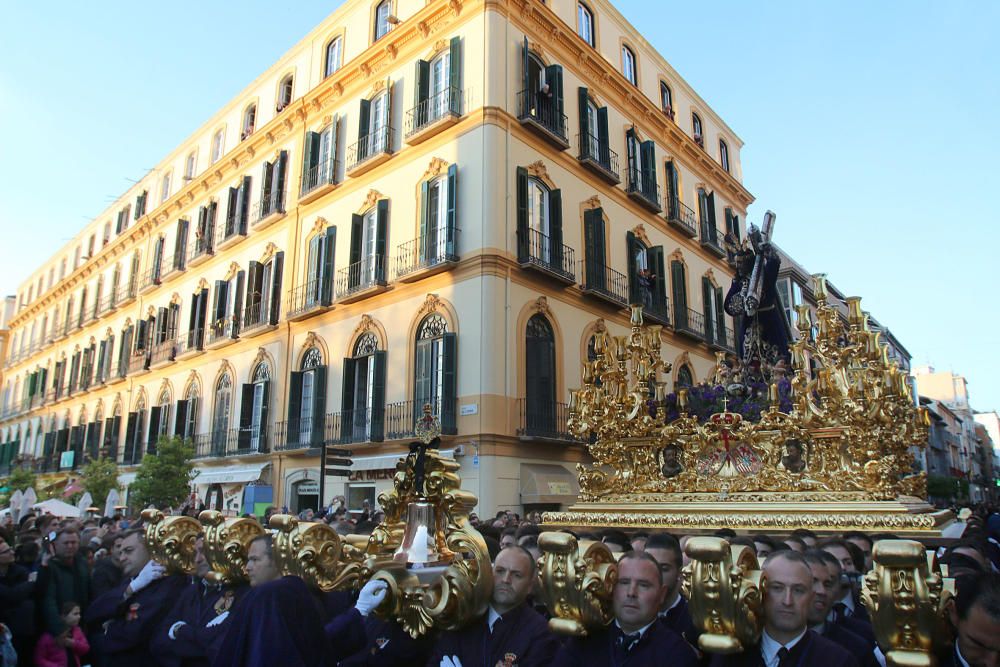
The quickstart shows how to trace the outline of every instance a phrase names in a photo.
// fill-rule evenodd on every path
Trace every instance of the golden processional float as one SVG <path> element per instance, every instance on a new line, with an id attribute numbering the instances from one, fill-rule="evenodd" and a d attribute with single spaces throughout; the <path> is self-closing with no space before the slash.
<path id="1" fill-rule="evenodd" d="M 662 327 L 644 325 L 641 307 L 633 306 L 628 336 L 596 335 L 593 360 L 584 360 L 582 388 L 572 391 L 569 430 L 588 446 L 593 464 L 578 466 L 582 496 L 565 512 L 546 512 L 540 537 L 539 590 L 551 615 L 550 628 L 566 635 L 584 635 L 611 623 L 616 557 L 600 542 L 580 542 L 566 529 L 623 528 L 663 529 L 696 536 L 687 541 L 683 586 L 705 653 L 735 653 L 758 642 L 763 626 L 764 581 L 754 551 L 705 534 L 720 528 L 780 535 L 803 526 L 827 535 L 850 530 L 893 533 L 907 539 L 878 541 L 873 552 L 875 567 L 864 580 L 862 599 L 871 612 L 875 633 L 890 666 L 933 666 L 935 651 L 951 639 L 943 613 L 954 589 L 919 540 L 936 537 L 952 519 L 950 512 L 935 512 L 926 501 L 925 475 L 911 473 L 912 449 L 926 445 L 927 415 L 916 406 L 906 377 L 890 359 L 879 333 L 871 330 L 858 298 L 848 299 L 846 318 L 828 302 L 824 275 L 815 275 L 816 324 L 805 306 L 797 307 L 797 337 L 790 347 L 789 363 L 764 368 L 720 353 L 711 387 L 669 393 L 660 377 L 671 370 L 661 357 Z M 193 573 L 196 535 L 204 533 L 204 552 L 216 581 L 244 581 L 249 541 L 270 529 L 278 568 L 321 590 L 356 590 L 372 578 L 387 582 L 388 594 L 375 613 L 394 620 L 413 636 L 465 626 L 485 614 L 492 592 L 492 568 L 485 541 L 467 519 L 478 498 L 460 488 L 459 463 L 441 457 L 436 448 L 441 427 L 427 406 L 415 429 L 420 440 L 397 464 L 392 491 L 378 496 L 386 517 L 370 536 L 340 536 L 326 524 L 276 514 L 266 528 L 252 518 L 227 518 L 217 511 L 203 511 L 198 519 L 148 510 L 142 514 L 152 555 L 174 572 Z M 760 259 L 748 279 L 750 297 L 760 294 Z"/>

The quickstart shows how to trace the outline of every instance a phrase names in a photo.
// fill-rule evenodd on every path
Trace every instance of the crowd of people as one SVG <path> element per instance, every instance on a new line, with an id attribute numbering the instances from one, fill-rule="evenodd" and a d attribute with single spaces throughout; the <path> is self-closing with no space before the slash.
<path id="1" fill-rule="evenodd" d="M 686 562 L 684 546 L 691 536 L 611 530 L 575 534 L 579 541 L 601 541 L 618 556 L 618 575 L 612 594 L 613 621 L 601 631 L 580 638 L 553 634 L 538 585 L 540 516 L 500 511 L 491 519 L 470 518 L 486 540 L 493 564 L 494 585 L 487 613 L 464 628 L 411 638 L 400 625 L 373 613 L 386 597 L 386 584 L 375 579 L 356 592 L 323 593 L 278 570 L 269 532 L 249 544 L 245 583 L 215 583 L 198 537 L 193 576 L 171 574 L 151 557 L 141 524 L 127 518 L 62 519 L 33 513 L 0 524 L 0 665 L 54 667 L 285 667 L 380 665 L 444 667 L 713 666 L 790 666 L 872 667 L 886 663 L 859 595 L 863 575 L 871 569 L 874 544 L 893 535 L 853 532 L 831 537 L 800 529 L 781 537 L 720 531 L 716 534 L 757 553 L 764 575 L 763 631 L 759 643 L 732 655 L 699 652 L 698 632 L 681 589 L 681 571 Z M 963 536 L 937 551 L 939 561 L 956 581 L 957 594 L 948 614 L 955 639 L 937 659 L 946 667 L 1000 666 L 1000 515 L 982 507 L 969 518 Z M 301 519 L 326 521 L 343 534 L 369 531 L 381 517 L 374 511 L 359 517 L 334 506 Z"/>

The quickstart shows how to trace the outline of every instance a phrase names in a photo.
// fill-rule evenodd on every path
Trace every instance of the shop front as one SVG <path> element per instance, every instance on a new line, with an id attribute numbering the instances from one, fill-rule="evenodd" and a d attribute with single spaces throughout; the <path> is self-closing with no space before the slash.
<path id="1" fill-rule="evenodd" d="M 266 496 L 269 501 L 270 484 L 261 483 L 262 472 L 268 462 L 254 463 L 215 468 L 201 468 L 193 481 L 195 492 L 204 504 L 204 508 L 221 511 L 227 516 L 238 516 L 244 513 L 256 513 L 261 499 Z M 247 491 L 251 492 L 249 497 L 245 498 Z"/>

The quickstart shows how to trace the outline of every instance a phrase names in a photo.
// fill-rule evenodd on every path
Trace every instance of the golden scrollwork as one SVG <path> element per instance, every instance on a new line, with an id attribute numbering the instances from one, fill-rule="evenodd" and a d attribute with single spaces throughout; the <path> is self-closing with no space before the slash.
<path id="1" fill-rule="evenodd" d="M 574 536 L 568 533 L 547 532 L 540 534 L 538 542 L 542 555 L 539 571 L 543 597 L 552 616 L 549 622 L 550 629 L 561 634 L 576 636 L 584 636 L 607 625 L 613 618 L 611 603 L 613 589 L 617 576 L 617 565 L 614 557 L 606 546 L 600 542 L 589 543 L 581 547 Z"/>
<path id="2" fill-rule="evenodd" d="M 165 516 L 160 510 L 146 509 L 141 514 L 145 529 L 145 538 L 152 558 L 166 567 L 168 571 L 177 574 L 188 574 L 194 571 L 195 543 L 202 528 L 198 521 L 189 516 Z"/>
<path id="3" fill-rule="evenodd" d="M 693 622 L 701 632 L 698 642 L 701 649 L 707 652 L 723 654 L 737 653 L 758 643 L 763 626 L 763 588 L 756 556 L 750 548 L 743 546 L 731 546 L 723 539 L 712 537 L 696 537 L 689 540 L 684 549 L 691 561 L 682 571 L 682 585 L 684 594 L 688 600 Z"/>
<path id="4" fill-rule="evenodd" d="M 273 515 L 270 521 L 270 528 L 274 530 L 273 555 L 278 569 L 286 574 L 297 576 L 324 592 L 355 587 L 361 570 L 362 553 L 352 546 L 344 543 L 334 529 L 322 522 L 300 522 L 296 517 L 289 515 Z"/>
<path id="5" fill-rule="evenodd" d="M 247 580 L 245 569 L 250 542 L 256 537 L 264 534 L 264 529 L 256 520 L 247 518 L 227 518 L 221 512 L 214 510 L 205 510 L 198 515 L 205 532 L 204 549 L 205 555 L 212 569 L 207 578 L 211 581 L 233 583 Z"/>
<path id="6" fill-rule="evenodd" d="M 866 576 L 863 583 L 862 600 L 871 613 L 875 634 L 889 664 L 919 667 L 930 667 L 934 664 L 932 656 L 936 647 L 947 646 L 951 640 L 951 633 L 945 617 L 947 603 L 954 593 L 954 580 L 943 578 L 933 563 L 933 552 L 927 552 L 921 543 L 905 540 L 884 540 L 876 543 L 873 552 L 874 567 Z"/>

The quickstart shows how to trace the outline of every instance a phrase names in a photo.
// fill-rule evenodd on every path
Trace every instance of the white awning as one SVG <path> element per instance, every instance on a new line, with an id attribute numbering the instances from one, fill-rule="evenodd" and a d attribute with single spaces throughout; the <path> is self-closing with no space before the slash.
<path id="1" fill-rule="evenodd" d="M 351 471 L 359 471 L 389 469 L 394 469 L 397 463 L 401 458 L 405 458 L 406 454 L 400 453 L 400 454 L 369 456 L 359 456 L 353 458 L 353 464 L 350 468 Z M 453 459 L 453 449 L 448 450 L 441 450 L 440 454 L 442 458 Z"/>
<path id="2" fill-rule="evenodd" d="M 126 472 L 128 473 L 123 473 L 118 476 L 118 482 L 121 487 L 124 488 L 128 487 L 131 483 L 135 481 L 137 474 L 136 472 Z"/>
<path id="3" fill-rule="evenodd" d="M 566 504 L 574 502 L 579 494 L 579 486 L 577 476 L 561 465 L 555 464 L 545 464 L 523 463 L 520 466 L 521 496 L 522 504 Z"/>
<path id="4" fill-rule="evenodd" d="M 200 472 L 194 480 L 194 485 L 203 486 L 218 483 L 240 483 L 253 481 L 259 479 L 263 468 L 267 465 L 267 461 L 257 464 L 207 468 L 197 468 Z"/>

